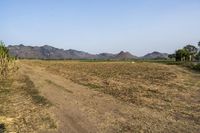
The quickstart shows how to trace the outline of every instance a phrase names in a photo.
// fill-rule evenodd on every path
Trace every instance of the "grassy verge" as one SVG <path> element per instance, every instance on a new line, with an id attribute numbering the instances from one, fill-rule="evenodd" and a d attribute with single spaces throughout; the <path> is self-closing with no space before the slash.
<path id="1" fill-rule="evenodd" d="M 48 100 L 41 96 L 39 94 L 33 83 L 28 77 L 16 74 L 13 78 L 14 79 L 9 79 L 0 82 L 0 133 L 15 132 L 36 132 L 40 130 L 55 129 L 56 127 L 56 123 L 55 123 L 47 109 L 50 104 Z"/>
<path id="2" fill-rule="evenodd" d="M 7 81 L 1 81 L 0 84 L 0 102 L 1 100 L 0 107 L 0 133 L 4 133 L 6 130 L 5 122 L 6 121 L 2 120 L 1 116 L 2 116 L 6 115 L 7 111 L 7 108 L 5 106 L 9 101 L 8 97 L 10 93 L 10 91 L 9 87 L 11 83 L 11 81 L 10 83 L 7 79 Z"/>

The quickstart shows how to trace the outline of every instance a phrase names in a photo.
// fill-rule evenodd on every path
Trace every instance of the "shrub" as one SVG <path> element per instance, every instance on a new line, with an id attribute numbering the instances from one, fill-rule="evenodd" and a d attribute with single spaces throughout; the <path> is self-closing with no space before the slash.
<path id="1" fill-rule="evenodd" d="M 195 70 L 196 70 L 200 71 L 200 63 L 199 63 L 193 66 L 194 71 Z"/>
<path id="2" fill-rule="evenodd" d="M 195 57 L 197 61 L 200 61 L 200 51 L 199 51 L 196 56 L 197 57 Z"/>
<path id="3" fill-rule="evenodd" d="M 14 68 L 16 68 L 15 65 L 14 58 L 13 58 L 9 56 L 9 52 L 8 50 L 2 41 L 0 41 L 0 80 L 6 79 L 8 77 L 9 73 L 17 69 Z"/>

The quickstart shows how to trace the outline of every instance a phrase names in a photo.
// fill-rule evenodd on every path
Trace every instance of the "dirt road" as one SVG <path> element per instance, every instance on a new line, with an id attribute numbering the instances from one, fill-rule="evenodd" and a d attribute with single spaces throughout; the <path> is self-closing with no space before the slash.
<path id="1" fill-rule="evenodd" d="M 121 121 L 126 123 L 126 118 L 122 117 L 127 113 L 130 114 L 131 111 L 132 113 L 136 112 L 131 109 L 133 108 L 123 104 L 119 101 L 108 95 L 103 94 L 96 91 L 94 91 L 83 86 L 78 85 L 58 75 L 54 75 L 44 70 L 44 68 L 34 66 L 23 65 L 22 69 L 20 70 L 23 74 L 27 74 L 34 83 L 37 88 L 41 93 L 41 95 L 45 96 L 52 104 L 53 102 L 53 106 L 50 111 L 55 114 L 55 118 L 58 122 L 58 132 L 63 133 L 69 132 L 67 133 L 85 133 L 92 132 L 90 133 L 99 132 L 115 132 L 118 128 L 116 124 Z"/>
<path id="2" fill-rule="evenodd" d="M 189 132 L 193 129 L 195 133 L 199 129 L 197 128 L 192 128 L 196 126 L 191 125 L 187 127 L 181 125 L 189 125 L 189 122 L 185 123 L 181 121 L 176 121 L 169 112 L 165 112 L 157 111 L 144 107 L 136 107 L 135 105 L 120 101 L 115 98 L 111 96 L 88 88 L 74 83 L 57 74 L 53 74 L 49 72 L 44 68 L 38 65 L 34 65 L 23 63 L 23 67 L 20 68 L 20 72 L 29 76 L 29 77 L 34 83 L 36 87 L 40 92 L 42 96 L 46 97 L 53 105 L 50 109 L 58 125 L 57 131 L 53 131 L 51 132 L 66 133 L 94 133 L 99 132 L 103 133 L 130 132 L 132 131 L 137 132 L 167 132 L 180 131 Z"/>

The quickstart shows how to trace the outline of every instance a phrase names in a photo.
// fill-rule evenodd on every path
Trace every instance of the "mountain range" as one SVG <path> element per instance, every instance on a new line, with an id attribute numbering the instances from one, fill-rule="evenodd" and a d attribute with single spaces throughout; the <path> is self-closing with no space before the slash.
<path id="1" fill-rule="evenodd" d="M 66 50 L 53 47 L 48 45 L 40 46 L 26 46 L 22 44 L 18 45 L 10 45 L 7 47 L 9 50 L 10 55 L 20 58 L 25 59 L 115 59 L 119 60 L 128 59 L 139 59 L 137 58 L 146 59 L 163 58 L 167 58 L 168 55 L 169 54 L 156 52 L 150 53 L 142 57 L 137 57 L 137 56 L 130 54 L 132 53 L 122 51 L 116 54 L 109 53 L 91 54 L 86 52 L 74 50 L 72 49 Z"/>

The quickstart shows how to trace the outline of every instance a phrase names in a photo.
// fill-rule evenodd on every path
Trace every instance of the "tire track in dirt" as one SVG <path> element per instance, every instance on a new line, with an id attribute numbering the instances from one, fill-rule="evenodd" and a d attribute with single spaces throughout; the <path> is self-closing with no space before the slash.
<path id="1" fill-rule="evenodd" d="M 46 71 L 42 68 L 37 66 L 30 66 L 24 64 L 20 72 L 27 74 L 34 83 L 37 89 L 40 91 L 41 95 L 45 96 L 54 106 L 51 109 L 51 113 L 55 114 L 55 118 L 58 122 L 58 133 L 65 133 L 67 132 L 72 133 L 80 133 L 109 132 L 113 132 L 117 129 L 116 122 L 121 121 L 126 121 L 125 116 L 124 118 L 122 114 L 130 112 L 134 113 L 131 107 L 115 99 L 111 96 L 92 90 L 80 85 L 74 83 L 58 75 L 54 75 Z"/>
<path id="2" fill-rule="evenodd" d="M 198 131 L 199 127 L 198 125 L 191 124 L 190 121 L 178 121 L 174 119 L 173 112 L 165 111 L 161 111 L 153 109 L 146 107 L 141 107 L 127 102 L 123 102 L 109 95 L 93 90 L 81 85 L 79 85 L 55 73 L 54 74 L 47 71 L 44 67 L 37 64 L 31 63 L 21 62 L 20 70 L 22 74 L 27 74 L 34 83 L 36 88 L 40 91 L 41 95 L 48 99 L 53 105 L 49 110 L 54 114 L 54 118 L 58 123 L 58 128 L 57 132 L 62 133 L 92 133 L 97 132 L 102 133 L 137 132 L 153 132 L 157 133 L 164 132 L 172 132 L 176 131 L 179 132 L 184 130 L 196 132 Z M 179 70 L 180 76 L 181 80 L 184 80 L 182 73 L 182 69 L 177 68 L 173 66 L 172 70 L 175 71 Z M 189 76 L 187 70 L 184 75 Z M 197 89 L 195 85 L 194 90 Z"/>

